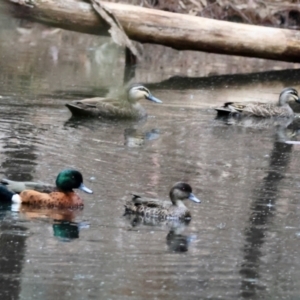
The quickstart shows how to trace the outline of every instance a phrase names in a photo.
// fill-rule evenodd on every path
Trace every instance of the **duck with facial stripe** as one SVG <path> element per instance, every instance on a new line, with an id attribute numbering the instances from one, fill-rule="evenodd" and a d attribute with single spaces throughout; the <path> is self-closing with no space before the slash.
<path id="1" fill-rule="evenodd" d="M 74 116 L 79 116 L 100 117 L 105 118 L 128 119 L 140 119 L 146 117 L 147 115 L 146 111 L 138 101 L 145 99 L 157 103 L 162 103 L 162 101 L 152 95 L 150 91 L 145 87 L 141 85 L 133 84 L 125 91 L 125 95 L 120 95 L 117 99 L 113 98 L 102 98 L 98 97 L 81 100 L 77 100 L 67 104 L 66 105 L 73 115 Z"/>
<path id="2" fill-rule="evenodd" d="M 267 118 L 272 117 L 293 117 L 294 113 L 288 102 L 293 101 L 300 103 L 300 99 L 297 90 L 291 88 L 285 88 L 280 94 L 278 104 L 271 103 L 249 102 L 227 102 L 221 107 L 215 109 L 218 113 L 218 115 L 222 115 L 237 114 L 243 116 L 251 116 Z"/>

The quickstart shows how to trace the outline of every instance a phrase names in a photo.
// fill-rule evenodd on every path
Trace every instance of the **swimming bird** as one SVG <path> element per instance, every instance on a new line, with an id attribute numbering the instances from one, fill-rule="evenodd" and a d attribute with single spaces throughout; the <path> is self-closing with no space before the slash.
<path id="1" fill-rule="evenodd" d="M 83 176 L 79 171 L 71 169 L 66 169 L 59 173 L 56 179 L 56 190 L 49 193 L 44 193 L 31 189 L 24 189 L 18 194 L 9 190 L 6 186 L 0 184 L 0 201 L 10 201 L 14 203 L 21 204 L 43 207 L 73 208 L 78 208 L 83 207 L 83 201 L 80 196 L 73 191 L 73 189 L 80 189 L 89 194 L 94 193 L 83 184 Z M 26 182 L 25 186 L 34 186 L 30 182 Z M 9 187 L 12 187 L 15 182 L 11 181 Z"/>
<path id="2" fill-rule="evenodd" d="M 171 204 L 169 201 L 163 201 L 155 199 L 151 199 L 143 198 L 137 195 L 133 195 L 133 199 L 125 204 L 125 214 L 137 214 L 148 217 L 152 217 L 162 219 L 191 219 L 191 214 L 188 208 L 184 204 L 182 200 L 189 199 L 197 203 L 201 202 L 192 192 L 191 186 L 187 183 L 179 182 L 174 185 L 171 189 L 169 195 L 171 200 Z"/>
<path id="3" fill-rule="evenodd" d="M 123 91 L 123 95 L 119 95 L 118 99 L 112 98 L 102 98 L 98 97 L 81 100 L 76 100 L 66 104 L 68 108 L 74 116 L 82 116 L 99 117 L 106 118 L 129 119 L 140 119 L 146 117 L 147 115 L 146 111 L 139 102 L 140 100 L 144 99 L 149 100 L 156 103 L 162 103 L 162 101 L 152 95 L 150 91 L 145 87 L 141 85 L 133 84 L 128 89 Z"/>
<path id="4" fill-rule="evenodd" d="M 271 117 L 294 117 L 294 112 L 287 101 L 295 101 L 300 104 L 300 99 L 297 91 L 293 88 L 286 88 L 282 90 L 279 96 L 279 100 L 277 104 L 272 103 L 250 102 L 227 102 L 221 107 L 215 109 L 218 113 L 218 115 L 223 115 L 234 114 L 250 116 L 262 117 L 266 118 Z"/>
<path id="5" fill-rule="evenodd" d="M 57 189 L 56 185 L 39 182 L 23 181 L 14 181 L 4 178 L 0 181 L 1 184 L 6 186 L 7 189 L 16 193 L 20 193 L 25 190 L 34 190 L 43 193 L 49 193 L 57 191 Z"/>

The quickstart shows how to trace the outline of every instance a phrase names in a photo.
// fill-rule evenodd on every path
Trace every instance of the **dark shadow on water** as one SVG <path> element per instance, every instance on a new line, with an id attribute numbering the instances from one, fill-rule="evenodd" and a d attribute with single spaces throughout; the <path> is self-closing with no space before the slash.
<path id="1" fill-rule="evenodd" d="M 231 86 L 245 86 L 261 84 L 265 83 L 269 85 L 273 82 L 281 82 L 284 86 L 299 85 L 300 69 L 286 69 L 288 70 L 260 72 L 245 74 L 223 75 L 217 75 L 202 77 L 197 77 L 191 78 L 189 77 L 175 76 L 161 82 L 157 83 L 151 83 L 147 84 L 147 88 L 156 90 L 157 88 L 162 89 L 190 89 L 213 88 L 223 88 Z"/>
<path id="2" fill-rule="evenodd" d="M 19 294 L 21 290 L 21 274 L 24 262 L 26 245 L 27 233 L 26 234 L 27 229 L 22 226 L 14 224 L 9 216 L 11 215 L 10 208 L 11 210 L 11 205 L 0 205 L 0 277 L 0 298 L 4 300 L 17 299 L 19 298 Z"/>
<path id="3" fill-rule="evenodd" d="M 31 118 L 23 107 L 16 108 L 12 111 L 3 110 L 0 113 L 0 119 L 5 120 L 7 119 L 15 121 L 7 124 L 2 121 L 1 127 L 6 126 L 6 135 L 1 139 L 3 159 L 2 158 L 1 168 L 2 172 L 10 179 L 15 180 L 29 181 L 33 179 L 33 175 L 37 164 L 36 159 L 37 159 L 35 143 L 34 144 L 34 135 L 35 127 L 27 121 Z M 31 139 L 30 136 L 33 136 Z"/>
<path id="4" fill-rule="evenodd" d="M 262 247 L 267 242 L 265 238 L 271 221 L 276 215 L 276 201 L 280 195 L 279 185 L 289 165 L 291 155 L 293 146 L 278 142 L 274 142 L 273 148 L 270 157 L 269 170 L 260 187 L 253 195 L 254 200 L 251 206 L 251 210 L 252 212 L 249 218 L 249 226 L 245 228 L 245 244 L 243 249 L 244 255 L 244 260 L 241 266 L 240 274 L 241 274 L 243 278 L 241 284 L 241 296 L 246 299 L 262 299 L 261 291 L 266 289 L 258 283 L 261 276 L 261 267 Z"/>
<path id="5" fill-rule="evenodd" d="M 166 237 L 166 242 L 169 252 L 187 252 L 190 245 L 196 238 L 196 235 L 188 235 L 183 233 L 190 224 L 191 220 L 160 220 L 156 218 L 146 217 L 138 215 L 130 214 L 124 214 L 127 220 L 133 228 L 140 226 L 152 226 L 165 228 L 169 231 Z"/>
<path id="6" fill-rule="evenodd" d="M 6 108 L 0 111 L 1 128 L 5 128 L 5 135 L 1 140 L 2 152 L 1 169 L 5 176 L 15 180 L 32 180 L 36 165 L 37 155 L 35 154 L 36 148 L 33 141 L 35 127 L 29 122 L 30 118 L 28 113 L 25 107 L 14 107 L 9 110 Z M 18 299 L 21 288 L 21 275 L 25 257 L 27 230 L 24 226 L 16 225 L 12 218 L 11 205 L 1 205 L 0 220 L 0 299 Z M 6 119 L 11 122 L 6 123 Z"/>

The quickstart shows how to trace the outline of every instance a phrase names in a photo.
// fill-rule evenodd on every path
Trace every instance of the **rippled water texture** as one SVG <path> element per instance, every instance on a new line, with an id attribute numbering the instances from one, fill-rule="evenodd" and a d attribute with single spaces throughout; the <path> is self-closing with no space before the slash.
<path id="1" fill-rule="evenodd" d="M 86 185 L 95 191 L 93 195 L 84 194 L 85 206 L 83 211 L 54 211 L 25 208 L 18 212 L 2 205 L 0 212 L 0 299 L 260 299 L 300 299 L 300 261 L 299 257 L 300 227 L 299 181 L 300 146 L 281 143 L 288 134 L 282 126 L 243 124 L 229 125 L 222 120 L 216 120 L 213 107 L 225 101 L 244 100 L 276 100 L 283 86 L 291 86 L 300 89 L 298 65 L 251 59 L 234 58 L 189 52 L 179 52 L 164 48 L 145 45 L 144 60 L 137 65 L 132 81 L 143 82 L 164 104 L 144 103 L 149 115 L 145 122 L 126 122 L 73 119 L 64 104 L 73 99 L 106 94 L 122 84 L 124 75 L 124 51 L 113 44 L 109 39 L 47 28 L 40 25 L 12 20 L 5 13 L 0 16 L 0 171 L 0 175 L 11 179 L 53 182 L 59 171 L 69 166 L 82 171 Z M 193 218 L 190 224 L 175 227 L 170 224 L 144 224 L 143 220 L 123 217 L 124 204 L 132 192 L 168 199 L 169 187 L 181 180 L 191 184 L 195 195 L 202 200 L 201 204 L 188 202 Z M 177 75 L 192 76 L 188 80 Z"/>

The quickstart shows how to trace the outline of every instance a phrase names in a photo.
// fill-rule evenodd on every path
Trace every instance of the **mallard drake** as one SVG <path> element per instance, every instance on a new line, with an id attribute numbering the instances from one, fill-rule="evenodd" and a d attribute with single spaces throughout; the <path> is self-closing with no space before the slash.
<path id="1" fill-rule="evenodd" d="M 18 194 L 7 189 L 7 187 L 3 185 L 0 186 L 0 197 L 1 201 L 8 201 L 19 204 L 23 204 L 44 207 L 74 208 L 78 208 L 83 207 L 83 200 L 72 189 L 80 189 L 87 193 L 91 194 L 93 192 L 83 184 L 83 176 L 79 171 L 71 169 L 66 169 L 59 173 L 56 179 L 56 190 L 49 193 L 44 193 L 31 189 L 24 189 Z M 38 183 L 30 183 L 27 182 L 22 186 L 27 187 L 35 187 L 39 185 Z M 14 183 L 18 183 L 21 187 L 20 182 L 16 182 L 10 181 L 9 187 L 13 189 Z M 40 189 L 43 185 L 45 184 L 41 184 Z"/>
<path id="2" fill-rule="evenodd" d="M 279 94 L 279 100 L 277 104 L 270 103 L 252 102 L 227 102 L 221 107 L 215 109 L 218 113 L 218 115 L 235 114 L 260 117 L 268 118 L 269 117 L 291 117 L 295 115 L 291 107 L 289 106 L 288 101 L 293 100 L 300 104 L 300 101 L 297 90 L 293 88 L 286 88 Z"/>
<path id="3" fill-rule="evenodd" d="M 171 189 L 169 194 L 172 204 L 168 201 L 163 201 L 155 199 L 151 199 L 143 198 L 137 195 L 133 195 L 133 198 L 125 204 L 125 214 L 137 214 L 148 217 L 152 217 L 162 219 L 191 219 L 191 214 L 189 210 L 182 201 L 186 199 L 189 199 L 197 203 L 201 202 L 192 192 L 191 186 L 187 183 L 179 182 L 174 185 Z"/>
<path id="4" fill-rule="evenodd" d="M 147 115 L 146 111 L 138 101 L 144 99 L 149 100 L 156 103 L 162 103 L 162 101 L 152 95 L 148 89 L 144 86 L 135 84 L 130 86 L 127 90 L 124 90 L 123 95 L 119 95 L 118 99 L 112 98 L 100 98 L 98 97 L 81 100 L 76 100 L 71 103 L 65 104 L 74 116 L 81 116 L 100 117 L 107 118 L 130 119 L 140 119 L 146 117 Z"/>

